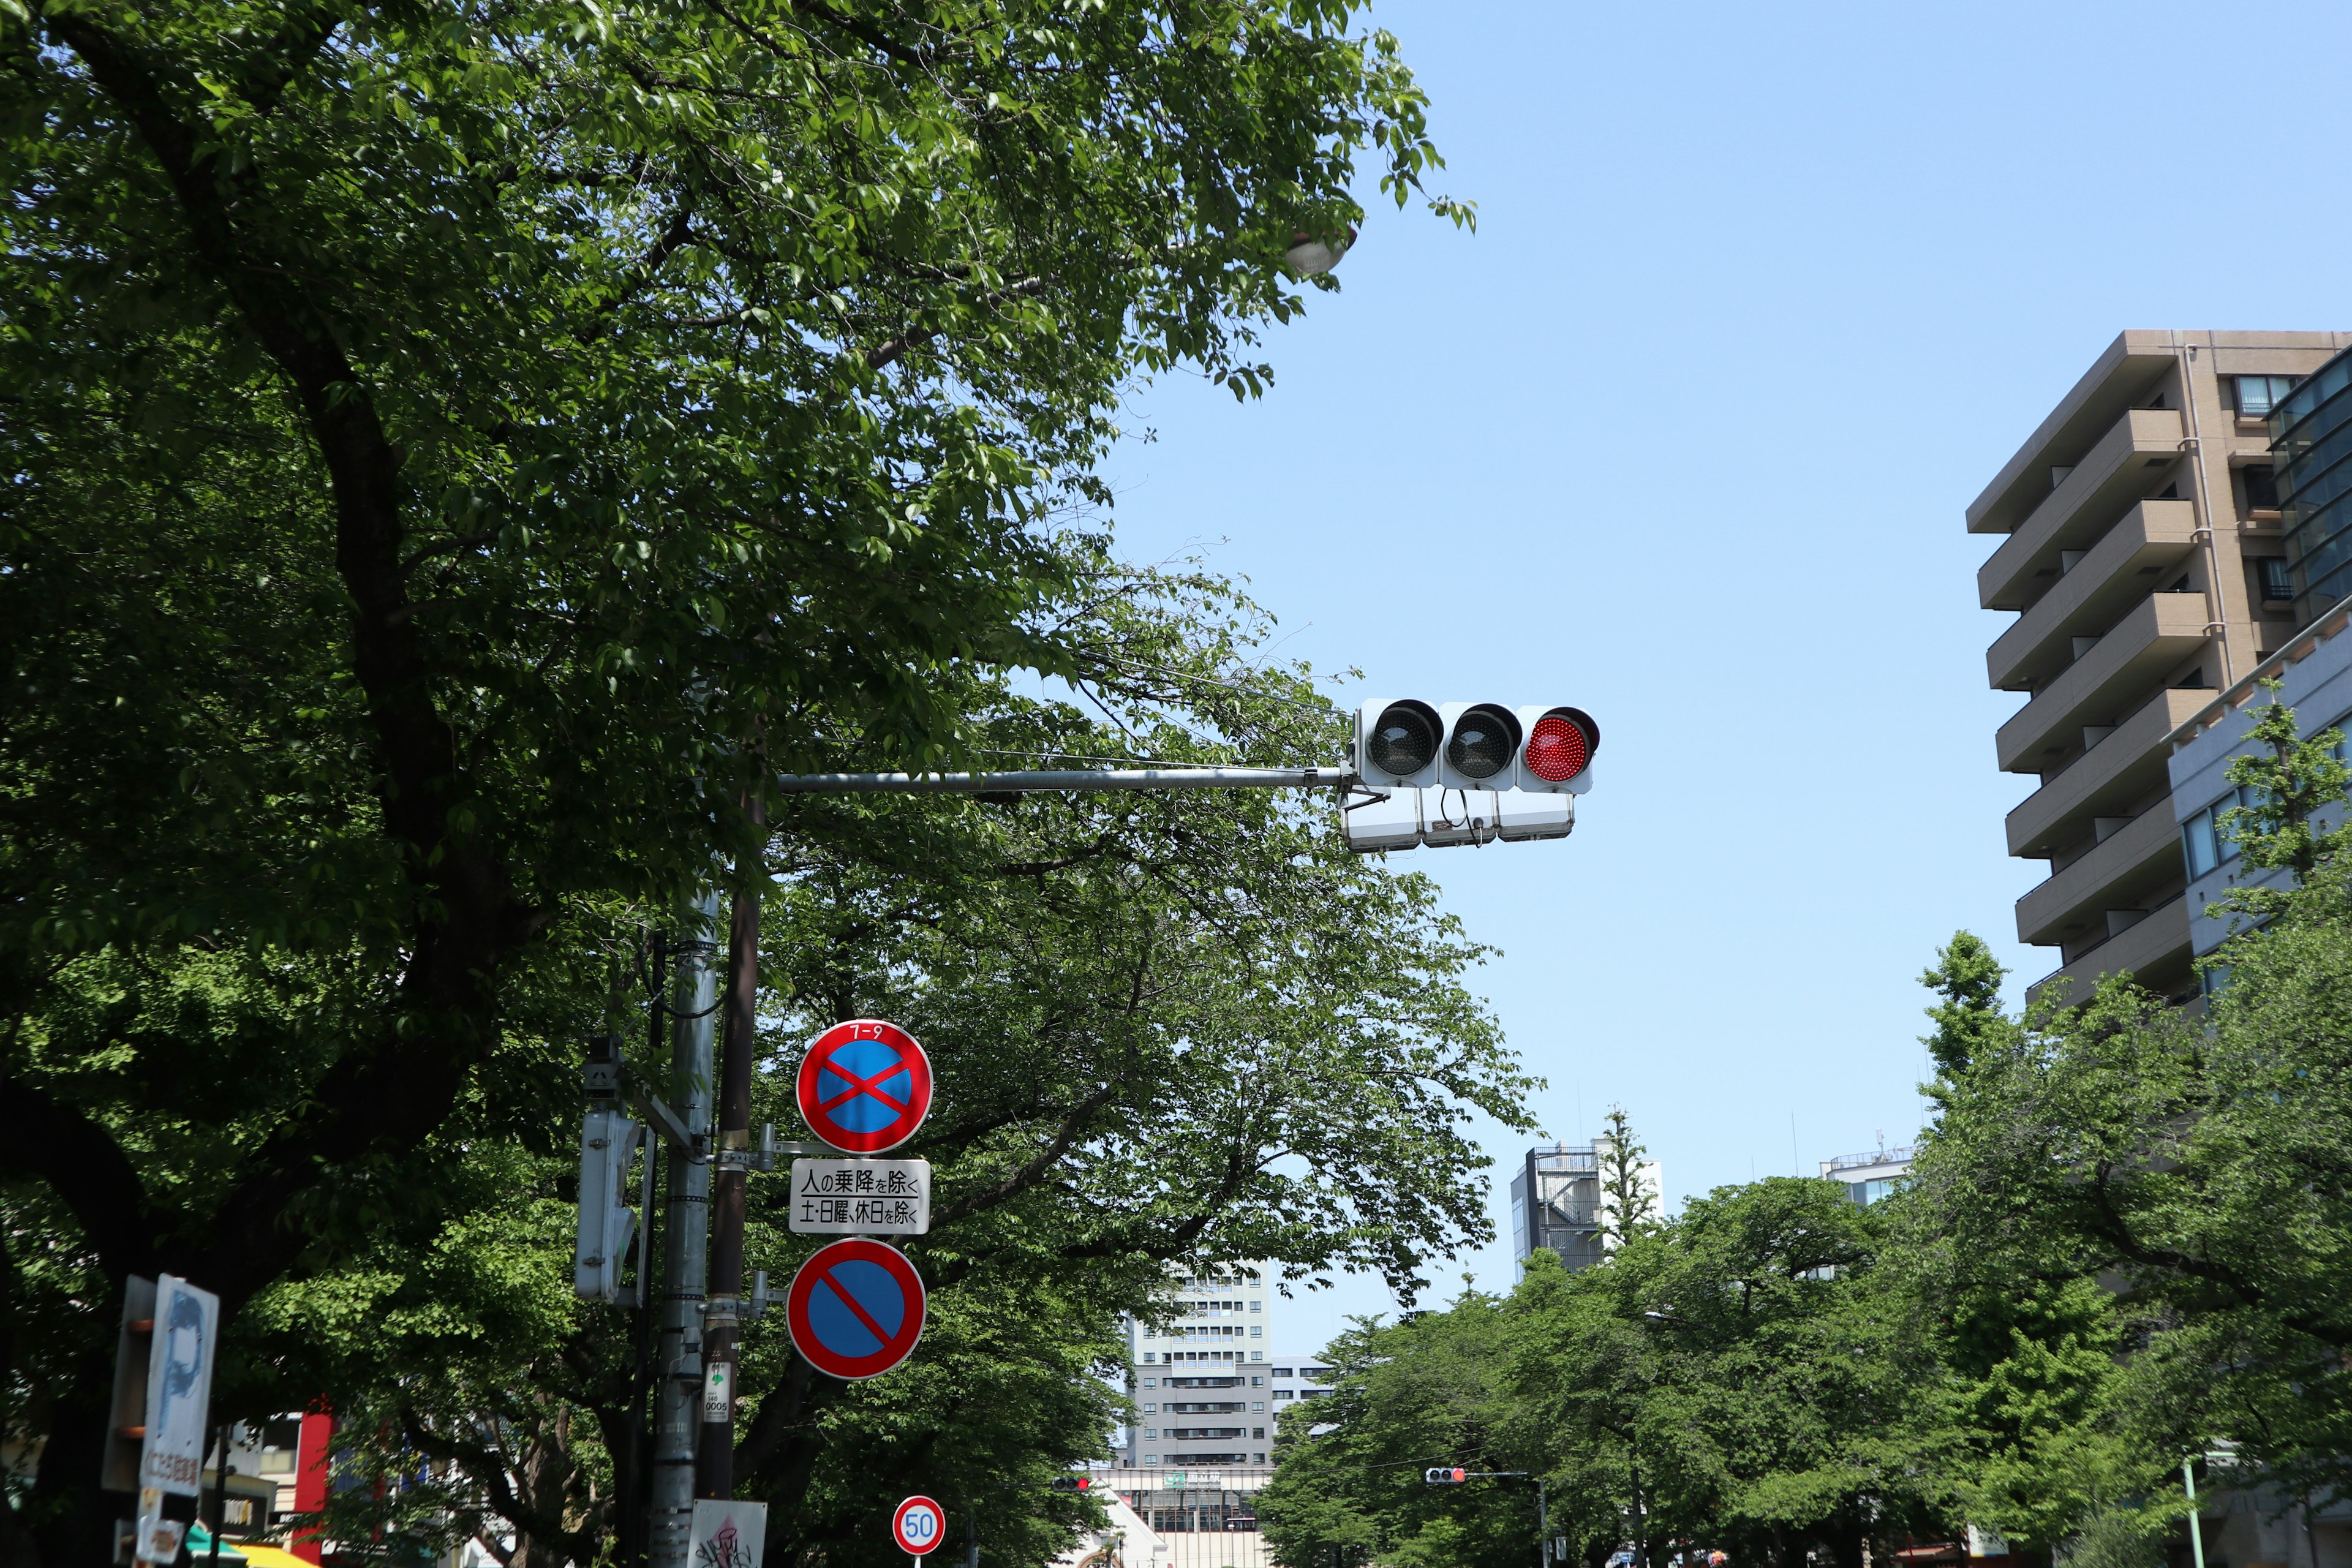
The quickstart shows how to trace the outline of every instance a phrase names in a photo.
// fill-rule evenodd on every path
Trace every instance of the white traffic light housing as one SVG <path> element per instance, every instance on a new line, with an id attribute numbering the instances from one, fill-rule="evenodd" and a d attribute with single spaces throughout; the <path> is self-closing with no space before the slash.
<path id="1" fill-rule="evenodd" d="M 638 1215 L 629 1205 L 629 1166 L 646 1131 L 623 1110 L 593 1106 L 584 1115 L 581 1157 L 574 1277 L 575 1294 L 588 1301 L 615 1302 L 621 1299 L 620 1280 L 624 1260 L 636 1231 Z"/>
<path id="2" fill-rule="evenodd" d="M 1463 1468 L 1432 1468 L 1424 1469 L 1424 1484 L 1436 1485 L 1464 1484 L 1467 1478 L 1466 1469 Z"/>
<path id="3" fill-rule="evenodd" d="M 1598 724 L 1585 711 L 1573 707 L 1536 705 L 1518 707 L 1515 716 L 1521 733 L 1510 787 L 1531 792 L 1585 793 L 1591 786 L 1591 764 L 1599 744 Z"/>
<path id="4" fill-rule="evenodd" d="M 1521 740 L 1521 723 L 1511 709 L 1497 703 L 1447 703 L 1437 709 L 1444 724 L 1444 742 L 1439 758 L 1439 783 L 1442 787 L 1470 790 L 1495 790 L 1512 787 L 1514 765 Z"/>
<path id="5" fill-rule="evenodd" d="M 1354 765 L 1363 783 L 1376 788 L 1430 787 L 1439 783 L 1439 758 L 1445 732 L 1438 710 L 1415 699 L 1373 700 L 1363 704 L 1358 711 Z"/>

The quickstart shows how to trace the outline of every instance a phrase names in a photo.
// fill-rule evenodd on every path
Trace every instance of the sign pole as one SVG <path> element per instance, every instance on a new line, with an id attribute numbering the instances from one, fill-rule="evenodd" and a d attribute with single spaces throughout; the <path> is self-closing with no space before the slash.
<path id="1" fill-rule="evenodd" d="M 733 1436 L 743 1285 L 750 1122 L 761 910 L 758 874 L 764 867 L 758 856 L 740 866 L 732 904 L 717 1124 L 721 1162 L 715 1176 L 713 1219 L 715 1228 L 704 1349 L 705 1382 L 697 1474 L 697 1495 L 709 1500 L 731 1499 Z M 747 814 L 754 827 L 764 828 L 764 804 L 755 794 L 746 801 Z"/>
<path id="2" fill-rule="evenodd" d="M 719 923 L 717 893 L 699 894 L 690 918 L 696 929 L 672 946 L 676 956 L 673 1003 L 671 1103 L 678 1108 L 690 1143 L 671 1142 L 668 1149 L 668 1212 L 665 1247 L 648 1536 L 650 1568 L 688 1568 L 692 1542 L 697 1442 L 700 1433 L 703 1388 L 702 1356 L 710 1173 L 710 1123 L 714 1016 L 718 1005 L 712 933 Z"/>

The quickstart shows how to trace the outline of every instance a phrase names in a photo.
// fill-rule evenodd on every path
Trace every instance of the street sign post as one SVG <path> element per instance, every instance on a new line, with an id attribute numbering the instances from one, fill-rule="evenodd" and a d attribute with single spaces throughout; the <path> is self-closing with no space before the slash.
<path id="1" fill-rule="evenodd" d="M 791 1166 L 792 1195 L 789 1226 L 793 1234 L 831 1233 L 904 1235 L 927 1235 L 929 1224 L 931 1172 L 929 1161 L 919 1160 L 795 1158 Z"/>
<path id="2" fill-rule="evenodd" d="M 906 1142 L 919 1128 L 929 1109 L 933 1079 L 927 1056 L 910 1033 L 882 1020 L 858 1019 L 832 1026 L 810 1043 L 795 1080 L 799 1107 L 812 1131 L 825 1143 L 852 1154 L 879 1154 Z"/>
<path id="3" fill-rule="evenodd" d="M 209 1428 L 209 1393 L 215 1360 L 219 1302 L 216 1295 L 167 1273 L 156 1278 L 139 1473 L 140 1502 L 134 1553 L 141 1563 L 170 1563 L 178 1553 L 186 1527 L 184 1521 L 167 1517 L 163 1503 L 166 1493 L 197 1499 Z"/>
<path id="4" fill-rule="evenodd" d="M 819 1372 L 843 1380 L 860 1380 L 886 1373 L 906 1359 L 920 1338 L 926 1313 L 926 1289 L 909 1260 L 896 1248 L 878 1241 L 853 1237 L 827 1245 L 810 1258 L 796 1273 L 786 1296 L 786 1320 L 795 1349 Z"/>
<path id="5" fill-rule="evenodd" d="M 938 1548 L 945 1539 L 944 1512 L 938 1501 L 918 1494 L 906 1499 L 897 1507 L 892 1522 L 892 1539 L 900 1549 L 919 1559 Z"/>

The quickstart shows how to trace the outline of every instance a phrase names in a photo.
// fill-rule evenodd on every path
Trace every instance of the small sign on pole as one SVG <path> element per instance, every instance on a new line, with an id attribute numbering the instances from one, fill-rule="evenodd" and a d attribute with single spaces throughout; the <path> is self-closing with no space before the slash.
<path id="1" fill-rule="evenodd" d="M 691 1529 L 691 1568 L 762 1568 L 767 1506 L 764 1502 L 704 1499 L 694 1501 Z"/>
<path id="2" fill-rule="evenodd" d="M 938 1502 L 925 1496 L 917 1495 L 907 1498 L 897 1507 L 892 1522 L 892 1539 L 899 1548 L 919 1559 L 937 1549 L 945 1539 L 944 1510 Z"/>
<path id="3" fill-rule="evenodd" d="M 791 1163 L 792 1200 L 789 1225 L 793 1233 L 830 1233 L 923 1235 L 929 1229 L 931 1168 L 927 1160 L 801 1158 Z"/>

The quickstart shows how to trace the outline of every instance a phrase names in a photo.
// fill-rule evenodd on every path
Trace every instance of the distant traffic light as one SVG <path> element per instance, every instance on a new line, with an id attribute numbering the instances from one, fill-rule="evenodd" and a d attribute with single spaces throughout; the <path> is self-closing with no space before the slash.
<path id="1" fill-rule="evenodd" d="M 1558 705 L 1508 706 L 1493 702 L 1451 702 L 1435 706 L 1415 699 L 1370 700 L 1359 708 L 1353 763 L 1361 783 L 1377 789 L 1442 787 L 1466 790 L 1518 790 L 1540 793 L 1584 793 L 1590 786 L 1590 766 L 1600 742 L 1597 723 L 1580 709 Z"/>
<path id="2" fill-rule="evenodd" d="M 1438 1485 L 1461 1484 L 1467 1479 L 1467 1471 L 1462 1468 L 1432 1468 L 1425 1470 L 1424 1478 L 1426 1484 Z"/>
<path id="3" fill-rule="evenodd" d="M 1053 1479 L 1049 1484 L 1051 1490 L 1064 1492 L 1081 1492 L 1090 1490 L 1093 1478 L 1077 1476 L 1060 1476 Z"/>

